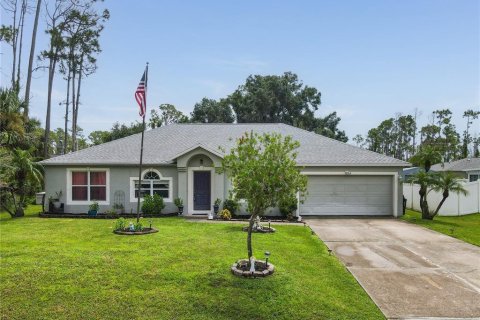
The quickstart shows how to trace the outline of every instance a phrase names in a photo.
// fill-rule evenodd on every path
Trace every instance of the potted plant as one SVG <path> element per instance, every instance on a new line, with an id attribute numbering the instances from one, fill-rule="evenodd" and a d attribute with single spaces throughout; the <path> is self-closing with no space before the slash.
<path id="1" fill-rule="evenodd" d="M 117 215 L 119 215 L 123 213 L 124 207 L 122 203 L 114 203 L 113 208 L 115 211 Z"/>
<path id="2" fill-rule="evenodd" d="M 91 216 L 96 216 L 98 212 L 99 206 L 98 202 L 94 201 L 90 206 L 89 204 L 89 208 L 88 215 Z"/>
<path id="3" fill-rule="evenodd" d="M 213 207 L 215 215 L 217 215 L 218 214 L 220 205 L 222 201 L 220 200 L 222 199 L 217 198 L 214 203 L 214 206 Z"/>
<path id="4" fill-rule="evenodd" d="M 61 190 L 57 192 L 55 192 L 55 197 L 50 197 L 49 199 L 52 203 L 55 209 L 60 209 L 61 205 L 61 204 L 60 200 L 62 196 L 62 192 Z"/>
<path id="5" fill-rule="evenodd" d="M 183 210 L 184 208 L 183 203 L 183 199 L 181 198 L 177 198 L 175 199 L 174 200 L 174 204 L 177 206 L 178 210 L 178 214 L 181 215 L 183 214 Z"/>

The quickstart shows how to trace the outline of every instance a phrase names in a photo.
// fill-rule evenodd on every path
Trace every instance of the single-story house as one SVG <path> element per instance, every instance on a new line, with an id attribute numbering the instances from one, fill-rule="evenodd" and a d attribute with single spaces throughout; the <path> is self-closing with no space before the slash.
<path id="1" fill-rule="evenodd" d="M 297 215 L 373 215 L 400 216 L 402 211 L 402 190 L 399 176 L 403 168 L 411 164 L 390 157 L 366 150 L 288 125 L 282 124 L 259 123 L 255 124 L 173 124 L 145 132 L 142 177 L 142 194 L 160 194 L 166 203 L 165 212 L 177 212 L 173 200 L 178 197 L 184 200 L 184 215 L 207 214 L 212 211 L 213 202 L 218 198 L 223 200 L 228 198 L 231 182 L 227 174 L 220 172 L 222 157 L 221 147 L 228 151 L 244 133 L 253 131 L 259 133 L 274 132 L 291 136 L 299 142 L 297 162 L 308 179 L 308 195 L 297 211 Z M 45 184 L 46 198 L 62 190 L 62 202 L 66 213 L 85 213 L 93 201 L 99 201 L 101 213 L 119 203 L 123 205 L 127 213 L 136 212 L 138 192 L 140 146 L 141 134 L 131 136 L 46 160 L 41 162 L 45 169 Z M 278 210 L 272 209 L 270 213 L 275 214 Z"/>
<path id="2" fill-rule="evenodd" d="M 401 174 L 401 175 L 403 182 L 408 182 L 411 177 L 423 169 L 420 167 L 410 167 L 408 168 L 404 168 L 402 173 Z"/>
<path id="3" fill-rule="evenodd" d="M 461 177 L 459 178 L 468 179 L 468 181 L 473 182 L 478 180 L 480 176 L 480 158 L 466 158 L 459 160 L 455 161 L 436 164 L 432 166 L 430 170 L 437 172 L 446 171 L 450 171 Z"/>

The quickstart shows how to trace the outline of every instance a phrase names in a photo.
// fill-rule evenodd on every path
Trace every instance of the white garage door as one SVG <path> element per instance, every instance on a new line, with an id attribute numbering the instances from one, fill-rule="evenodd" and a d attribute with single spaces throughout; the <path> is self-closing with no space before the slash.
<path id="1" fill-rule="evenodd" d="M 392 201 L 393 195 L 392 176 L 308 176 L 308 193 L 304 203 L 300 205 L 300 215 L 393 215 L 393 210 Z"/>

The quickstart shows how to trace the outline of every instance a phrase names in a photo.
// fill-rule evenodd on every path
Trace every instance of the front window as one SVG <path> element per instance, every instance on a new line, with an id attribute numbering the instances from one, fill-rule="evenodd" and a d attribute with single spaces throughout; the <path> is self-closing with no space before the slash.
<path id="1" fill-rule="evenodd" d="M 474 182 L 478 180 L 479 178 L 479 174 L 473 174 L 469 175 L 469 180 L 470 182 Z"/>
<path id="2" fill-rule="evenodd" d="M 141 188 L 140 193 L 142 198 L 148 195 L 152 195 L 157 194 L 166 199 L 170 199 L 170 195 L 171 179 L 163 179 L 157 172 L 153 171 L 147 171 L 143 176 Z M 134 189 L 134 198 L 137 199 L 139 192 L 139 183 L 138 179 L 134 179 L 132 185 Z"/>
<path id="3" fill-rule="evenodd" d="M 71 172 L 71 187 L 72 201 L 106 201 L 107 197 L 107 171 L 75 171 L 75 170 Z"/>

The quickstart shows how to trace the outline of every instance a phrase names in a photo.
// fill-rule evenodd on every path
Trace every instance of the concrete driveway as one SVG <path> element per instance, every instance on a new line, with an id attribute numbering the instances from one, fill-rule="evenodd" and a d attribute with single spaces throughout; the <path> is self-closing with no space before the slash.
<path id="1" fill-rule="evenodd" d="M 480 318 L 480 247 L 475 246 L 424 228 L 395 219 L 304 219 L 312 229 L 344 264 L 389 319 L 403 319 L 428 317 L 435 318 Z"/>

